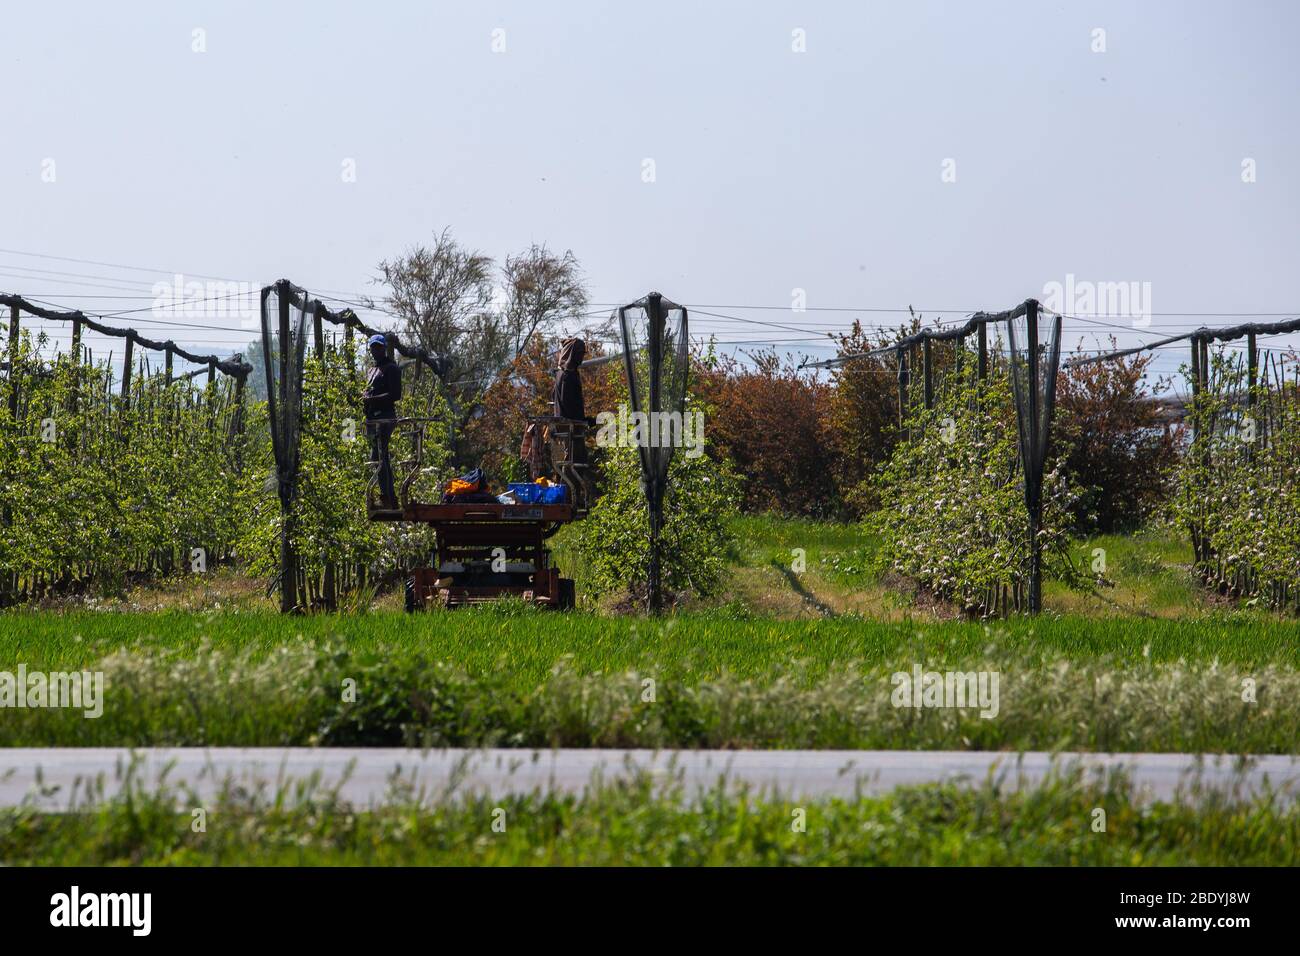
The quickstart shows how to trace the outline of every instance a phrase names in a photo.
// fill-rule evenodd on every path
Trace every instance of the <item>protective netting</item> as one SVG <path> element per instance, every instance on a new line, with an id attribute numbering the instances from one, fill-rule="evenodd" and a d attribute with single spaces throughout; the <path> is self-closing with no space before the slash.
<path id="1" fill-rule="evenodd" d="M 298 472 L 305 349 L 308 324 L 307 297 L 305 291 L 282 282 L 262 289 L 260 312 L 264 368 L 267 382 L 269 423 L 281 496 L 291 495 L 292 484 Z"/>
<path id="2" fill-rule="evenodd" d="M 648 604 L 652 613 L 657 613 L 661 606 L 660 583 L 659 536 L 668 473 L 674 449 L 683 434 L 681 417 L 686 393 L 688 366 L 688 321 L 686 309 L 665 299 L 657 293 L 651 293 L 642 299 L 618 310 L 616 316 L 624 348 L 625 366 L 632 412 L 640 418 L 638 444 L 649 519 L 650 545 L 647 580 Z"/>
<path id="3" fill-rule="evenodd" d="M 1041 608 L 1042 555 L 1039 537 L 1043 510 L 1042 492 L 1044 469 L 1054 409 L 1061 334 L 1061 316 L 1042 309 L 1037 302 L 1031 300 L 1008 315 L 1009 370 L 1016 407 L 1025 504 L 1029 519 L 1029 611 L 1036 614 Z"/>
<path id="4" fill-rule="evenodd" d="M 1011 314 L 1008 320 L 1009 368 L 1017 412 L 1021 457 L 1026 477 L 1026 494 L 1036 496 L 1042 477 L 1053 415 L 1060 354 L 1061 316 L 1030 303 Z"/>
<path id="5" fill-rule="evenodd" d="M 666 480 L 675 442 L 663 440 L 665 436 L 682 433 L 664 424 L 666 415 L 680 414 L 683 409 L 687 385 L 689 359 L 688 316 L 685 308 L 655 294 L 617 310 L 617 320 L 624 347 L 631 411 L 646 413 L 645 427 L 649 429 L 648 440 L 639 442 L 645 478 L 652 482 L 662 483 Z"/>

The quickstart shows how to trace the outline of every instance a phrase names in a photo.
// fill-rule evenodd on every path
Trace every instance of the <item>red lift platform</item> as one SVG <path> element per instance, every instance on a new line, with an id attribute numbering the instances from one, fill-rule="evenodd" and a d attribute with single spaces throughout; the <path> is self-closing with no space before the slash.
<path id="1" fill-rule="evenodd" d="M 565 524 L 586 516 L 588 504 L 587 462 L 574 460 L 575 443 L 585 441 L 586 424 L 548 416 L 528 419 L 542 442 L 542 453 L 534 469 L 567 489 L 565 504 L 449 503 L 425 503 L 414 499 L 412 489 L 422 473 L 424 429 L 432 420 L 407 418 L 394 421 L 394 436 L 410 440 L 411 458 L 391 462 L 396 476 L 401 475 L 397 510 L 378 507 L 377 467 L 373 471 L 367 493 L 367 513 L 371 521 L 424 523 L 434 530 L 436 546 L 433 566 L 411 569 L 406 580 L 406 607 L 408 611 L 438 607 L 448 608 L 514 596 L 542 606 L 562 610 L 575 606 L 574 580 L 561 577 L 545 542 Z"/>

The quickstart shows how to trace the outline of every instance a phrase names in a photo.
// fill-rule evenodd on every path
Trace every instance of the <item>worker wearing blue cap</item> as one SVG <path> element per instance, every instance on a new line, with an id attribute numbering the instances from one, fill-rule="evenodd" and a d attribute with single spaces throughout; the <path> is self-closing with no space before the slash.
<path id="1" fill-rule="evenodd" d="M 375 334 L 368 339 L 368 347 L 374 363 L 368 372 L 363 397 L 365 407 L 367 435 L 370 439 L 370 461 L 378 466 L 378 483 L 381 501 L 380 506 L 388 511 L 400 509 L 395 490 L 389 450 L 390 440 L 397 416 L 395 404 L 401 397 L 401 370 L 388 354 L 388 344 L 385 335 Z"/>

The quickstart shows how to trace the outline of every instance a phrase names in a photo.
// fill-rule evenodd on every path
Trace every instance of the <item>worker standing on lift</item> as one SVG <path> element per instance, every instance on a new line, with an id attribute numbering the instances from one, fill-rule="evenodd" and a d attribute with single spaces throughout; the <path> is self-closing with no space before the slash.
<path id="1" fill-rule="evenodd" d="M 569 338 L 562 342 L 553 393 L 554 414 L 558 417 L 584 423 L 589 426 L 594 426 L 597 420 L 586 416 L 582 384 L 579 369 L 585 357 L 586 344 L 581 338 Z M 575 463 L 584 465 L 588 462 L 582 430 L 575 430 L 573 444 L 572 459 Z"/>
<path id="2" fill-rule="evenodd" d="M 401 397 L 401 370 L 388 353 L 388 345 L 384 334 L 375 334 L 368 339 L 368 346 L 374 363 L 368 372 L 363 397 L 366 419 L 366 429 L 370 442 L 370 462 L 378 465 L 378 483 L 382 509 L 395 510 L 401 508 L 396 495 L 390 456 L 390 440 L 396 419 L 396 403 Z"/>

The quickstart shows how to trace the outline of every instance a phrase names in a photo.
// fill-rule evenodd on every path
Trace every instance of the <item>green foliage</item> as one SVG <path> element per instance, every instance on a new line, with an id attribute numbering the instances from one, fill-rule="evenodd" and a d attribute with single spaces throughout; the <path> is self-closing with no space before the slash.
<path id="1" fill-rule="evenodd" d="M 954 376 L 929 410 L 917 405 L 907 420 L 910 439 L 902 441 L 877 476 L 875 496 L 883 506 L 866 520 L 868 529 L 882 541 L 876 555 L 877 569 L 910 576 L 943 598 L 959 601 L 969 613 L 993 614 L 1024 606 L 1029 577 L 1029 522 L 1022 489 L 1015 415 L 1008 379 L 993 375 L 981 384 L 971 376 Z M 1079 576 L 1068 555 L 1071 491 L 1058 466 L 1049 468 L 1043 481 L 1043 576 L 1076 584 Z"/>
<path id="2" fill-rule="evenodd" d="M 1227 595 L 1258 600 L 1271 607 L 1300 610 L 1300 454 L 1300 386 L 1288 383 L 1248 387 L 1244 363 L 1220 355 L 1212 357 L 1211 386 L 1201 391 L 1189 408 L 1195 438 L 1180 464 L 1177 491 L 1172 508 L 1176 520 L 1191 536 L 1202 581 Z"/>
<path id="3" fill-rule="evenodd" d="M 129 581 L 190 568 L 195 549 L 201 549 L 206 567 L 235 558 L 247 572 L 271 580 L 278 573 L 281 518 L 265 404 L 249 405 L 230 378 L 165 380 L 164 376 L 136 369 L 126 401 L 118 395 L 108 363 L 74 365 L 66 356 L 43 357 L 47 339 L 21 336 L 14 377 L 19 398 L 16 414 L 9 412 L 9 382 L 0 405 L 0 512 L 5 526 L 0 538 L 0 599 L 32 601 L 58 590 L 120 591 Z M 350 342 L 308 358 L 305 374 L 300 476 L 293 528 L 303 582 L 313 600 L 322 598 L 320 580 L 328 565 L 339 572 L 333 596 L 364 586 L 364 580 L 428 557 L 432 535 L 426 530 L 369 523 L 363 503 L 371 469 L 360 395 L 362 383 Z M 428 500 L 446 477 L 449 441 L 446 397 L 434 376 L 410 377 L 401 413 L 434 419 L 425 430 L 422 469 L 412 487 Z M 412 459 L 407 432 L 393 440 L 393 462 Z"/>
<path id="4" fill-rule="evenodd" d="M 702 454 L 692 458 L 679 448 L 671 461 L 661 536 L 661 571 L 664 588 L 670 593 L 708 595 L 719 587 L 733 538 L 730 519 L 736 515 L 740 484 L 728 462 Z M 595 594 L 628 593 L 637 598 L 646 593 L 649 564 L 649 522 L 645 496 L 642 490 L 639 454 L 635 447 L 608 448 L 603 470 L 605 491 L 581 525 L 577 535 L 577 551 L 586 565 L 588 585 Z"/>
<path id="5" fill-rule="evenodd" d="M 410 528 L 368 521 L 364 504 L 372 470 L 361 399 L 363 378 L 356 369 L 354 348 L 348 342 L 336 349 L 326 349 L 323 357 L 309 356 L 305 367 L 299 480 L 293 516 L 293 540 L 303 576 L 313 581 L 329 566 L 361 568 L 381 576 L 427 556 L 432 547 L 432 534 L 423 527 Z M 269 578 L 278 573 L 281 511 L 273 480 L 274 468 L 263 402 L 253 408 L 255 467 L 250 468 L 241 487 L 236 510 L 247 517 L 240 552 L 250 573 Z M 415 382 L 408 371 L 399 415 L 434 419 L 425 429 L 421 475 L 412 484 L 412 495 L 423 500 L 435 500 L 449 461 L 448 412 L 444 395 L 432 375 Z M 397 482 L 405 477 L 399 463 L 412 458 L 408 431 L 396 432 L 390 450 Z M 346 591 L 359 584 L 360 576 L 349 576 Z"/>
<path id="6" fill-rule="evenodd" d="M 229 379 L 200 387 L 191 380 L 165 381 L 162 375 L 135 374 L 126 403 L 115 393 L 107 364 L 75 365 L 64 357 L 49 362 L 39 355 L 47 340 L 22 336 L 15 376 L 19 399 L 16 414 L 11 414 L 7 400 L 0 404 L 0 505 L 6 526 L 0 537 L 0 589 L 13 598 L 38 598 L 55 588 L 80 587 L 118 588 L 129 577 L 190 567 L 192 549 L 202 548 L 207 565 L 229 557 L 238 533 L 238 514 L 229 506 L 235 492 L 235 466 L 240 449 L 232 439 L 238 409 Z"/>

